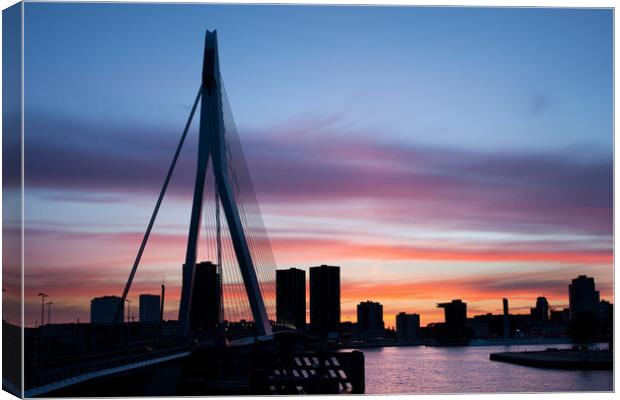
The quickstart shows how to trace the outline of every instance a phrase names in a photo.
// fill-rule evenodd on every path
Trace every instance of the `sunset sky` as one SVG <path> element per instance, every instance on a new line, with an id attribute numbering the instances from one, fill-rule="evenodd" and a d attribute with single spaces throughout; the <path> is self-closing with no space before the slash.
<path id="1" fill-rule="evenodd" d="M 278 267 L 306 267 L 323 264 L 341 265 L 343 320 L 355 321 L 355 304 L 368 299 L 383 303 L 387 327 L 398 311 L 420 312 L 423 324 L 443 319 L 435 303 L 459 298 L 468 303 L 468 316 L 501 309 L 501 297 L 508 297 L 513 313 L 529 312 L 537 296 L 546 295 L 552 307 L 567 307 L 567 284 L 580 273 L 594 277 L 602 298 L 613 300 L 612 165 L 612 10 L 361 7 L 312 7 L 26 3 L 25 8 L 25 108 L 26 325 L 33 325 L 41 310 L 37 293 L 44 290 L 54 302 L 54 322 L 88 320 L 89 298 L 109 294 L 120 295 L 200 81 L 204 30 L 218 29 L 221 69 Z M 166 318 L 176 318 L 195 167 L 196 127 L 194 123 L 130 296 L 137 302 L 138 293 L 157 292 L 163 275 L 168 287 Z"/>

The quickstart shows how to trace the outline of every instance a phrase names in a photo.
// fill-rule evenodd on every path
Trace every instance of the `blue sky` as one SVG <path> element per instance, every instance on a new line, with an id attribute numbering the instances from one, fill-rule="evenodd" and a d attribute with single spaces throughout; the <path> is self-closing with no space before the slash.
<path id="1" fill-rule="evenodd" d="M 610 151 L 612 76 L 611 10 L 357 7 L 163 5 L 59 4 L 32 4 L 26 4 L 26 98 L 29 109 L 114 124 L 151 124 L 175 128 L 183 121 L 196 89 L 204 29 L 218 29 L 223 73 L 239 128 L 250 130 L 268 129 L 303 118 L 337 117 L 350 128 L 377 127 L 396 140 L 490 149 L 507 146 L 543 150 L 586 144 L 600 150 Z"/>

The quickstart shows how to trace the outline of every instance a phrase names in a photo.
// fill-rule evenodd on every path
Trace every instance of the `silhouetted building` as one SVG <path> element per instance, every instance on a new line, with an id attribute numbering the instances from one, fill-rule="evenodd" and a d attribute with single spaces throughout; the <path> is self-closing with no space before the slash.
<path id="1" fill-rule="evenodd" d="M 446 342 L 460 342 L 469 340 L 471 336 L 471 332 L 467 327 L 467 309 L 466 304 L 459 299 L 446 303 L 439 303 L 437 306 L 444 309 L 445 322 L 438 335 L 438 340 Z"/>
<path id="2" fill-rule="evenodd" d="M 601 321 L 606 321 L 610 319 L 613 314 L 613 308 L 612 304 L 608 301 L 604 300 L 602 300 L 598 303 L 597 308 L 597 310 L 596 315 L 598 320 Z"/>
<path id="3" fill-rule="evenodd" d="M 322 265 L 310 268 L 310 327 L 312 332 L 321 335 L 326 335 L 332 332 L 337 332 L 340 324 L 340 267 L 333 266 Z"/>
<path id="4" fill-rule="evenodd" d="M 558 310 L 554 310 L 550 311 L 550 320 L 552 324 L 559 326 L 567 326 L 569 323 L 569 314 L 570 316 L 569 309 L 564 308 L 566 309 Z"/>
<path id="5" fill-rule="evenodd" d="M 396 315 L 396 336 L 398 341 L 406 343 L 412 342 L 418 339 L 420 330 L 420 318 L 419 314 L 409 314 L 402 312 Z"/>
<path id="6" fill-rule="evenodd" d="M 470 329 L 472 334 L 474 338 L 485 339 L 490 336 L 490 321 L 492 316 L 490 313 L 481 318 L 477 318 L 475 317 L 468 320 L 466 326 Z"/>
<path id="7" fill-rule="evenodd" d="M 392 341 L 395 341 L 396 339 L 396 331 L 394 327 L 388 327 L 384 329 L 382 338 L 385 339 Z"/>
<path id="8" fill-rule="evenodd" d="M 357 331 L 366 335 L 375 337 L 379 336 L 383 336 L 384 331 L 383 310 L 383 305 L 377 302 L 368 301 L 362 302 L 357 305 Z"/>
<path id="9" fill-rule="evenodd" d="M 599 292 L 595 290 L 595 285 L 594 278 L 581 275 L 574 279 L 573 279 L 571 284 L 569 284 L 569 299 L 570 317 L 572 321 L 578 314 L 585 314 L 594 315 L 596 312 L 597 306 L 599 302 Z"/>
<path id="10" fill-rule="evenodd" d="M 300 269 L 290 268 L 291 269 L 279 270 L 276 271 L 276 318 L 278 323 L 287 326 L 296 328 L 298 330 L 304 330 L 306 325 L 306 288 L 305 271 Z"/>
<path id="11" fill-rule="evenodd" d="M 356 324 L 350 321 L 345 321 L 340 323 L 339 332 L 342 338 L 343 337 L 352 337 L 355 332 L 356 328 Z"/>
<path id="12" fill-rule="evenodd" d="M 564 320 L 565 323 L 568 324 L 570 323 L 570 308 L 564 308 L 562 309 Z"/>
<path id="13" fill-rule="evenodd" d="M 598 305 L 597 316 L 598 324 L 600 328 L 600 332 L 604 338 L 613 338 L 613 304 L 605 300 L 601 300 Z"/>
<path id="14" fill-rule="evenodd" d="M 467 310 L 466 303 L 462 302 L 462 300 L 459 299 L 450 301 L 449 303 L 439 303 L 438 306 L 440 308 L 444 308 L 444 316 L 446 325 L 452 325 L 454 326 L 465 325 L 467 318 Z"/>
<path id="15" fill-rule="evenodd" d="M 216 267 L 218 266 L 208 261 L 196 263 L 195 270 L 190 316 L 191 326 L 195 333 L 211 334 L 215 333 L 220 319 L 221 291 L 221 281 Z"/>
<path id="16" fill-rule="evenodd" d="M 503 337 L 506 339 L 510 337 L 510 333 L 509 312 L 509 306 L 507 297 L 502 299 L 503 305 Z"/>
<path id="17" fill-rule="evenodd" d="M 467 326 L 471 329 L 473 335 L 478 338 L 484 338 L 488 337 L 497 338 L 504 338 L 504 328 L 506 325 L 506 319 L 504 315 L 500 314 L 494 315 L 490 312 L 485 314 L 477 315 L 472 318 L 468 318 L 468 322 Z M 510 320 L 510 315 L 508 315 L 508 323 L 511 327 Z"/>
<path id="18" fill-rule="evenodd" d="M 159 295 L 145 294 L 141 294 L 139 297 L 139 322 L 159 322 L 160 318 L 160 309 L 161 301 Z"/>
<path id="19" fill-rule="evenodd" d="M 525 337 L 531 325 L 531 316 L 528 314 L 511 314 L 509 317 L 511 332 L 511 337 L 518 338 Z"/>
<path id="20" fill-rule="evenodd" d="M 537 299 L 535 308 L 531 308 L 530 311 L 532 322 L 545 322 L 549 320 L 549 305 L 547 299 L 544 297 L 538 297 Z"/>
<path id="21" fill-rule="evenodd" d="M 94 324 L 112 324 L 118 308 L 122 300 L 119 296 L 104 296 L 102 297 L 92 298 L 90 306 L 90 321 Z M 119 317 L 119 321 L 124 321 L 124 307 L 121 305 L 121 313 Z"/>

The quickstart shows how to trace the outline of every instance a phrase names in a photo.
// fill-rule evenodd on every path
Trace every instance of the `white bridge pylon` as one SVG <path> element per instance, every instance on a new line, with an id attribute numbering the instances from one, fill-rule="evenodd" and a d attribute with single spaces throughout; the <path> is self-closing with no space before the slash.
<path id="1" fill-rule="evenodd" d="M 254 265 L 244 230 L 241 221 L 238 207 L 227 169 L 226 148 L 222 101 L 222 87 L 220 77 L 217 40 L 217 31 L 206 32 L 201 87 L 201 103 L 197 167 L 185 262 L 183 267 L 182 286 L 179 314 L 179 335 L 186 336 L 190 333 L 190 315 L 192 295 L 194 287 L 194 275 L 197 256 L 197 247 L 200 230 L 205 182 L 210 156 L 215 182 L 215 186 L 222 205 L 229 229 L 236 258 L 239 266 L 255 325 L 257 337 L 265 339 L 272 336 L 271 325 L 266 311 Z"/>

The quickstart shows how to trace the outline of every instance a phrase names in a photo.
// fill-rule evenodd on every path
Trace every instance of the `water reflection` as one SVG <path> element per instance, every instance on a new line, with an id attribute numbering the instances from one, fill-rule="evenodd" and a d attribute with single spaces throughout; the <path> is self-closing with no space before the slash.
<path id="1" fill-rule="evenodd" d="M 489 356 L 490 352 L 508 351 L 541 350 L 550 347 L 562 348 L 571 347 L 566 345 L 521 345 L 517 346 L 443 347 L 393 347 L 370 349 L 364 349 L 366 364 L 366 394 L 395 393 L 464 393 L 487 392 L 546 392 L 569 391 L 613 391 L 613 371 L 582 371 L 548 370 L 490 361 Z"/>

